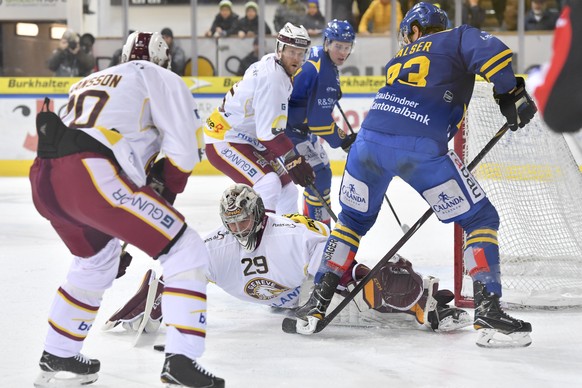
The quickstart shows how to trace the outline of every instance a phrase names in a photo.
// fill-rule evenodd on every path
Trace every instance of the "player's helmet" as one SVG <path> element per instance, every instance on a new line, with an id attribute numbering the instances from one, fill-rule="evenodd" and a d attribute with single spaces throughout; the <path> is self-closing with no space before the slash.
<path id="1" fill-rule="evenodd" d="M 419 2 L 410 9 L 404 17 L 400 25 L 400 32 L 401 38 L 408 38 L 412 32 L 412 26 L 416 24 L 423 34 L 431 33 L 444 30 L 447 28 L 448 22 L 448 18 L 445 12 L 438 7 L 430 3 L 424 2 Z"/>
<path id="2" fill-rule="evenodd" d="M 291 23 L 287 22 L 284 26 L 279 32 L 277 38 L 276 47 L 276 51 L 277 55 L 280 55 L 286 45 L 292 46 L 293 47 L 305 49 L 306 53 L 311 43 L 311 40 L 306 29 L 302 25 L 298 27 Z"/>
<path id="3" fill-rule="evenodd" d="M 264 204 L 260 196 L 255 192 L 253 188 L 245 184 L 234 184 L 227 188 L 224 192 L 220 200 L 220 216 L 224 225 L 247 251 L 255 250 L 258 240 L 259 233 L 263 227 L 263 221 L 265 214 Z M 238 223 L 251 219 L 252 221 L 244 230 L 232 230 L 229 224 Z"/>
<path id="4" fill-rule="evenodd" d="M 334 19 L 328 23 L 326 28 L 323 30 L 324 39 L 330 41 L 338 41 L 352 43 L 354 42 L 356 35 L 354 30 L 350 23 L 346 21 L 341 21 Z"/>
<path id="5" fill-rule="evenodd" d="M 171 60 L 169 48 L 168 46 L 160 34 L 156 32 L 142 32 L 136 31 L 129 35 L 125 44 L 122 50 L 121 63 L 137 60 L 144 60 L 149 61 L 167 69 L 171 69 Z"/>

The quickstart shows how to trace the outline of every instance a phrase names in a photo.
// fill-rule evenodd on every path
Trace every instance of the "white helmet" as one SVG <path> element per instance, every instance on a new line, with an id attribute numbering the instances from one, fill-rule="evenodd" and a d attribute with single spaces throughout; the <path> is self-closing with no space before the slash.
<path id="1" fill-rule="evenodd" d="M 171 69 L 171 58 L 168 46 L 161 35 L 156 32 L 142 32 L 136 31 L 129 35 L 125 44 L 122 50 L 121 63 L 123 63 L 135 60 L 144 60 L 149 61 L 167 69 Z"/>
<path id="2" fill-rule="evenodd" d="M 220 216 L 224 225 L 247 251 L 253 251 L 256 247 L 258 241 L 259 233 L 263 227 L 263 221 L 265 214 L 264 204 L 258 193 L 251 187 L 245 184 L 233 184 L 225 190 L 220 200 Z M 248 220 L 252 220 L 244 230 L 232 230 L 228 225 Z"/>
<path id="3" fill-rule="evenodd" d="M 277 55 L 280 55 L 284 48 L 286 44 L 287 45 L 294 47 L 303 49 L 308 50 L 311 43 L 311 40 L 307 31 L 302 25 L 298 27 L 291 23 L 287 22 L 284 26 L 279 32 L 277 37 L 276 50 Z"/>

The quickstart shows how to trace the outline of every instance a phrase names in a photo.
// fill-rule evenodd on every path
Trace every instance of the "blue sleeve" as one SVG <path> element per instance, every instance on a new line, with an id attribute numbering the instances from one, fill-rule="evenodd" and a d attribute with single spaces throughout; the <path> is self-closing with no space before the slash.
<path id="1" fill-rule="evenodd" d="M 461 52 L 466 65 L 469 71 L 482 77 L 489 82 L 493 82 L 498 93 L 505 93 L 516 87 L 515 75 L 512 68 L 512 60 L 513 52 L 499 39 L 488 33 L 472 27 L 466 25 L 459 27 L 461 34 Z"/>
<path id="2" fill-rule="evenodd" d="M 307 107 L 309 102 L 309 98 L 312 93 L 317 81 L 318 72 L 315 66 L 311 61 L 307 61 L 293 78 L 293 89 L 289 103 L 288 120 L 290 126 L 297 126 L 305 122 L 307 118 Z"/>

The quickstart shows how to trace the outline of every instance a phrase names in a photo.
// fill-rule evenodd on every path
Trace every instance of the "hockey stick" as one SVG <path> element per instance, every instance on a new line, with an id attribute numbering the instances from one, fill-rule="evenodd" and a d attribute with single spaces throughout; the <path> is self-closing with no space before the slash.
<path id="1" fill-rule="evenodd" d="M 402 229 L 403 233 L 405 233 L 411 228 L 406 224 L 402 224 L 396 212 L 387 195 L 388 194 L 384 194 L 384 197 L 390 208 L 400 228 Z M 338 102 L 335 103 L 342 116 L 351 134 L 355 133 L 345 114 L 340 105 L 338 100 Z"/>
<path id="2" fill-rule="evenodd" d="M 337 222 L 338 218 L 332 210 L 328 203 L 325 200 L 321 194 L 313 184 L 309 184 L 308 187 L 313 191 L 324 207 L 334 222 Z"/>
<path id="3" fill-rule="evenodd" d="M 325 316 L 322 320 L 318 322 L 315 332 L 320 332 L 340 313 L 342 309 L 346 307 L 365 286 L 367 282 L 375 276 L 380 270 L 417 231 L 430 217 L 434 211 L 430 207 L 413 226 L 400 239 L 390 250 L 370 271 L 339 304 L 334 310 Z M 476 166 L 494 146 L 509 129 L 507 122 L 498 131 L 488 143 L 484 147 L 468 166 L 468 170 L 472 171 Z M 283 331 L 289 333 L 296 333 L 296 324 L 297 320 L 292 318 L 285 318 L 283 321 Z"/>

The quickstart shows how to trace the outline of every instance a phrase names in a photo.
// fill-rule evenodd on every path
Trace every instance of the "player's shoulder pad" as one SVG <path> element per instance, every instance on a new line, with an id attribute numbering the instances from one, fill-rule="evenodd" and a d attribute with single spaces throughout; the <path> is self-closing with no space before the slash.
<path id="1" fill-rule="evenodd" d="M 327 226 L 321 222 L 307 217 L 303 215 L 296 213 L 286 214 L 282 216 L 289 219 L 294 223 L 302 225 L 306 227 L 307 229 L 325 236 L 329 236 L 329 230 Z"/>

